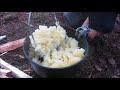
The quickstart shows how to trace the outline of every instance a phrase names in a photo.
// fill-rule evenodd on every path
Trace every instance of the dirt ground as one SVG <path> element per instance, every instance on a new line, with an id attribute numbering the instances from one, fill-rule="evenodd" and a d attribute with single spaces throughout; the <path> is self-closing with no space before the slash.
<path id="1" fill-rule="evenodd" d="M 76 74 L 71 78 L 120 78 L 120 15 L 118 15 L 118 17 L 116 19 L 115 30 L 111 33 L 105 34 L 105 35 L 95 39 L 94 41 L 89 41 L 88 39 L 89 45 L 89 57 L 88 57 L 86 62 L 84 62 L 80 69 Z M 0 40 L 0 44 L 19 39 L 25 37 L 27 34 L 27 28 L 28 28 L 27 24 L 24 23 L 27 22 L 28 14 L 27 12 L 0 12 L 0 36 L 3 35 L 7 35 L 7 38 L 1 41 Z M 28 61 L 24 58 L 23 51 L 22 47 L 12 51 L 11 51 L 1 56 L 0 57 L 10 64 L 13 65 L 19 69 L 23 71 L 31 76 L 35 78 L 40 78 L 33 70 L 30 65 Z M 32 19 L 31 24 L 35 27 L 33 28 L 38 28 L 38 25 L 42 24 L 43 25 L 50 25 L 55 23 L 54 14 L 53 12 L 33 12 L 32 15 Z M 64 23 L 62 14 L 64 14 L 61 12 L 56 12 L 56 15 L 60 23 Z"/>

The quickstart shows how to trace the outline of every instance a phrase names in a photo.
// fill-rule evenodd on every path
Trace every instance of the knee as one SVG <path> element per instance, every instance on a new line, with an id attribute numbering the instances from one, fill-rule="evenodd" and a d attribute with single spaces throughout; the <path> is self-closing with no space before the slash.
<path id="1" fill-rule="evenodd" d="M 80 18 L 81 16 L 77 13 L 67 12 L 65 12 L 63 13 L 64 21 L 66 25 L 76 29 L 77 28 L 80 26 L 81 22 Z"/>

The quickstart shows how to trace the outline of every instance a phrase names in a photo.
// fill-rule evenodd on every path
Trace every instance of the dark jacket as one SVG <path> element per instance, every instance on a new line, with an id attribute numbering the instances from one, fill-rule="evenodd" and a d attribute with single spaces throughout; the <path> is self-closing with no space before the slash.
<path id="1" fill-rule="evenodd" d="M 112 32 L 112 31 L 114 28 L 115 23 L 117 15 L 117 13 L 115 12 L 91 12 L 89 13 L 89 17 L 90 25 L 89 23 L 90 27 L 91 28 L 103 33 L 107 33 Z"/>
<path id="2" fill-rule="evenodd" d="M 89 23 L 90 21 L 89 26 L 90 28 L 98 31 L 103 33 L 107 33 L 111 32 L 114 28 L 115 23 L 118 12 L 64 12 L 64 14 L 65 22 L 70 26 L 76 29 L 76 28 L 81 26 L 87 17 L 89 17 Z"/>

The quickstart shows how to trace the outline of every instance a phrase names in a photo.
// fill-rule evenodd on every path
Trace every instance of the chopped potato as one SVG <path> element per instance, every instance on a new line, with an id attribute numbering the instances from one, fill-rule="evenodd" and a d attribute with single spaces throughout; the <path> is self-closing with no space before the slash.
<path id="1" fill-rule="evenodd" d="M 65 30 L 59 25 L 57 26 L 50 26 L 49 28 L 46 26 L 44 26 L 40 25 L 38 30 L 37 28 L 34 33 L 33 31 L 33 35 L 37 45 L 35 48 L 35 46 L 31 36 L 29 36 L 31 43 L 30 47 L 29 54 L 33 61 L 43 66 L 53 68 L 60 68 L 69 66 L 74 64 L 82 60 L 83 56 L 84 56 L 85 50 L 82 48 L 78 47 L 78 41 L 71 37 L 68 37 Z M 41 62 L 37 59 L 39 59 L 39 57 L 43 57 L 43 61 Z"/>

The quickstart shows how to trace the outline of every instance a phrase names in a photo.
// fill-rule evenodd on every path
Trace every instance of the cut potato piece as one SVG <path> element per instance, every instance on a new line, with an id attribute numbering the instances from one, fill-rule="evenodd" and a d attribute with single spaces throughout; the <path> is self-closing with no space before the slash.
<path id="1" fill-rule="evenodd" d="M 78 47 L 78 41 L 71 37 L 68 37 L 65 30 L 59 25 L 57 26 L 50 26 L 49 28 L 46 26 L 40 25 L 38 30 L 37 28 L 34 33 L 33 31 L 33 35 L 36 42 L 37 46 L 35 47 L 33 40 L 31 36 L 29 36 L 31 43 L 29 53 L 31 59 L 32 57 L 32 60 L 38 64 L 39 64 L 46 67 L 55 68 L 60 68 L 69 66 L 74 64 L 82 60 L 83 56 L 84 56 L 85 50 L 82 48 Z M 37 59 L 39 59 L 39 57 L 43 57 L 43 61 L 41 62 Z"/>

